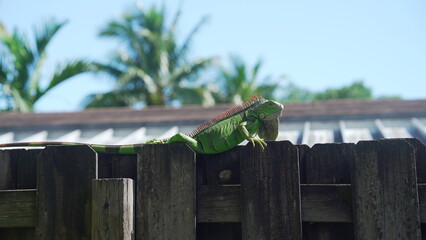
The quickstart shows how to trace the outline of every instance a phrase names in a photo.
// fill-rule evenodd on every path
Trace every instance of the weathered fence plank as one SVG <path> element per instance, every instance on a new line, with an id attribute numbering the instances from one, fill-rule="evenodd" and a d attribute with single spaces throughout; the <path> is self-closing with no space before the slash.
<path id="1" fill-rule="evenodd" d="M 317 184 L 301 186 L 302 219 L 305 222 L 334 222 L 347 223 L 352 222 L 351 186 L 348 184 L 325 184 L 323 185 Z"/>
<path id="2" fill-rule="evenodd" d="M 248 146 L 242 151 L 241 164 L 242 222 L 243 239 L 302 239 L 300 195 L 299 169 L 297 148 L 287 141 L 281 142 L 268 142 L 268 146 L 263 152 L 258 149 Z"/>
<path id="3" fill-rule="evenodd" d="M 351 189 L 350 185 L 344 184 L 327 184 L 323 185 L 319 184 L 309 185 L 301 184 L 301 191 L 302 220 L 309 222 L 352 222 L 352 207 L 348 208 L 348 199 Z M 213 185 L 209 186 L 202 186 L 197 196 L 197 223 L 208 223 L 217 222 L 226 223 L 228 222 L 237 223 L 241 221 L 241 194 L 239 185 Z M 20 227 L 24 225 L 30 227 L 35 227 L 36 223 L 36 211 L 35 206 L 36 190 L 6 190 L 0 192 L 0 224 L 0 229 L 7 226 L 14 227 Z M 418 188 L 420 213 L 420 219 L 421 223 L 426 223 L 426 184 L 418 184 Z M 7 218 L 7 210 L 16 212 L 15 219 Z"/>
<path id="4" fill-rule="evenodd" d="M 17 189 L 36 189 L 36 170 L 37 164 L 36 157 L 40 152 L 42 150 L 9 149 L 11 150 L 0 150 L 0 190 Z"/>
<path id="5" fill-rule="evenodd" d="M 0 150 L 0 190 L 13 189 L 36 189 L 36 174 L 37 162 L 36 158 L 40 151 L 41 150 L 9 149 L 9 150 Z M 35 238 L 35 231 L 34 227 L 25 227 L 21 225 L 29 225 L 31 221 L 30 218 L 35 216 L 35 213 L 26 218 L 20 219 L 19 215 L 13 219 L 9 219 L 9 227 L 14 222 L 21 226 L 20 228 L 1 228 L 0 233 L 1 239 L 19 240 L 23 239 L 30 240 Z M 15 209 L 18 207 L 25 207 L 25 209 L 20 209 L 22 213 L 30 210 L 29 208 L 31 203 L 24 200 L 25 202 L 24 206 L 20 205 L 9 206 L 8 211 L 3 211 L 4 215 L 9 211 Z M 10 193 L 6 196 L 11 196 Z M 20 194 L 17 194 L 17 199 Z"/>
<path id="6" fill-rule="evenodd" d="M 350 184 L 350 174 L 349 165 L 350 161 L 354 156 L 354 144 L 315 144 L 306 154 L 306 184 Z"/>
<path id="7" fill-rule="evenodd" d="M 405 140 L 415 149 L 416 159 L 417 180 L 418 185 L 419 184 L 426 183 L 426 147 L 419 139 L 415 138 L 410 138 L 406 139 L 403 140 Z"/>
<path id="8" fill-rule="evenodd" d="M 93 213 L 91 209 L 91 179 L 96 179 L 96 156 L 98 156 L 98 174 L 104 177 L 127 177 L 139 180 L 138 211 L 137 239 L 160 239 L 164 238 L 181 239 L 217 239 L 240 239 L 248 236 L 247 228 L 254 234 L 260 232 L 267 238 L 291 239 L 282 223 L 290 220 L 292 211 L 284 207 L 292 204 L 290 200 L 282 202 L 281 198 L 290 196 L 292 185 L 276 186 L 273 182 L 291 182 L 291 164 L 285 161 L 295 148 L 299 159 L 300 187 L 299 223 L 302 218 L 304 239 L 353 239 L 354 231 L 352 221 L 355 225 L 357 239 L 420 239 L 419 223 L 426 223 L 426 183 L 426 147 L 417 139 L 399 139 L 361 142 L 357 146 L 350 144 L 320 144 L 310 148 L 302 145 L 292 146 L 289 154 L 284 143 L 270 143 L 264 152 L 249 146 L 235 148 L 228 152 L 214 155 L 197 155 L 196 171 L 193 153 L 182 144 L 160 145 L 151 146 L 159 149 L 140 154 L 138 161 L 136 155 L 95 154 L 88 146 L 49 147 L 44 150 L 0 150 L 0 239 L 60 239 L 95 239 L 95 221 L 104 230 L 108 227 L 110 235 L 98 235 L 98 239 L 121 239 L 115 235 L 125 226 L 113 227 L 111 221 L 115 204 L 120 204 L 111 197 L 131 198 L 124 190 L 123 186 L 114 185 L 123 195 L 114 195 L 106 188 L 102 187 L 106 201 L 97 200 L 93 196 Z M 39 187 L 36 191 L 37 161 Z M 195 235 L 195 215 L 198 229 Z M 287 232 L 282 236 L 273 232 Z M 94 182 L 93 195 L 97 192 Z M 350 185 L 353 180 L 353 193 Z M 135 169 L 137 162 L 140 170 Z"/>
<path id="9" fill-rule="evenodd" d="M 245 147 L 239 146 L 226 152 L 217 154 L 197 154 L 197 239 L 210 240 L 222 239 L 227 240 L 242 239 L 241 222 L 241 214 L 240 203 L 241 199 L 240 188 L 240 150 Z M 220 217 L 220 212 L 225 214 Z"/>
<path id="10" fill-rule="evenodd" d="M 0 228 L 0 234 L 1 240 L 31 240 L 35 239 L 34 228 Z"/>
<path id="11" fill-rule="evenodd" d="M 300 186 L 301 192 L 301 202 L 302 220 L 308 222 L 352 222 L 351 192 L 351 188 L 349 184 L 320 184 L 308 185 L 304 184 Z M 197 222 L 203 223 L 220 222 L 241 222 L 241 193 L 240 186 L 236 185 L 202 185 L 198 191 L 197 198 Z M 426 187 L 425 190 L 425 205 L 424 209 L 426 210 Z M 424 220 L 426 221 L 426 212 Z"/>
<path id="12" fill-rule="evenodd" d="M 36 224 L 36 218 L 37 218 L 35 209 L 36 201 L 36 197 L 35 190 L 0 190 L 0 228 L 11 228 L 34 227 Z"/>
<path id="13" fill-rule="evenodd" d="M 153 144 L 151 145 L 144 145 L 138 155 L 137 199 L 136 210 L 137 208 L 136 220 L 138 228 L 136 231 L 137 239 L 149 240 L 150 239 L 195 239 L 195 197 L 196 189 L 195 172 L 196 164 L 195 153 L 185 144 Z"/>
<path id="14" fill-rule="evenodd" d="M 219 222 L 223 223 L 228 222 L 241 222 L 241 212 L 240 208 L 241 206 L 241 194 L 239 185 L 202 185 L 197 187 L 197 222 Z"/>
<path id="15" fill-rule="evenodd" d="M 421 239 L 418 198 L 416 176 L 416 162 L 414 148 L 403 139 L 393 139 L 391 140 L 369 141 L 359 142 L 356 146 L 356 157 L 353 162 L 352 167 L 353 204 L 355 231 L 356 239 L 396 239 L 400 240 L 409 239 Z"/>
<path id="16" fill-rule="evenodd" d="M 333 144 L 316 144 L 310 149 L 306 151 L 306 184 L 350 184 L 350 176 L 349 163 L 354 157 L 354 144 L 347 143 L 349 144 L 331 143 Z M 304 238 L 308 240 L 328 240 L 353 239 L 353 227 L 352 223 L 342 222 L 337 223 L 323 222 L 304 222 L 303 228 Z M 350 195 L 345 198 L 350 200 Z"/>
<path id="17" fill-rule="evenodd" d="M 239 146 L 228 151 L 223 153 L 208 155 L 197 155 L 197 178 L 200 180 L 196 183 L 199 185 L 209 185 L 232 184 L 240 184 L 240 161 L 239 154 L 242 147 Z"/>
<path id="18" fill-rule="evenodd" d="M 132 179 L 98 179 L 92 181 L 92 240 L 134 240 L 134 183 Z"/>
<path id="19" fill-rule="evenodd" d="M 37 197 L 38 215 L 38 224 L 36 230 L 37 239 L 43 240 L 56 239 L 91 239 L 91 183 L 92 179 L 97 179 L 97 154 L 89 147 L 85 145 L 79 146 L 49 146 L 44 149 L 39 156 L 38 161 L 37 173 L 38 191 Z"/>

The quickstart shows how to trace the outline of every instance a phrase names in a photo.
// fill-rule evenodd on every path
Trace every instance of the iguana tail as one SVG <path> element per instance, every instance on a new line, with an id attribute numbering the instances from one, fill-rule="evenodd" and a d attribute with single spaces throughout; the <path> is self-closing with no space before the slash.
<path id="1" fill-rule="evenodd" d="M 45 147 L 51 145 L 67 146 L 74 145 L 87 145 L 91 147 L 97 152 L 103 153 L 120 154 L 136 154 L 137 152 L 137 148 L 141 146 L 142 144 L 120 145 L 108 145 L 90 144 L 71 142 L 18 142 L 14 143 L 0 144 L 0 148 L 5 148 L 28 147 Z"/>

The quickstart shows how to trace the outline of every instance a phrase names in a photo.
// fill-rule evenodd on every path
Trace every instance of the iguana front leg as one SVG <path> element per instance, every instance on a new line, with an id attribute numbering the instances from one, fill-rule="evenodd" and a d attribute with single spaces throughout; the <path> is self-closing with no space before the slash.
<path id="1" fill-rule="evenodd" d="M 242 135 L 245 139 L 253 144 L 253 148 L 255 145 L 255 143 L 258 143 L 262 149 L 263 151 L 266 146 L 267 146 L 266 142 L 262 139 L 252 137 L 246 127 L 247 123 L 246 121 L 239 124 L 238 129 Z"/>

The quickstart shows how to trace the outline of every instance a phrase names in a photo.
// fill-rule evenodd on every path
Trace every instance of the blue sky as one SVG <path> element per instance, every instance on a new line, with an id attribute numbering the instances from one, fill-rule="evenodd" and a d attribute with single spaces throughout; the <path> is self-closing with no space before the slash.
<path id="1" fill-rule="evenodd" d="M 301 87 L 314 91 L 347 85 L 361 78 L 367 86 L 372 88 L 375 95 L 399 95 L 406 99 L 426 99 L 426 13 L 426 1 L 336 1 L 278 1 L 220 0 L 210 1 L 188 0 L 150 1 L 139 1 L 144 7 L 156 2 L 164 2 L 171 14 L 182 4 L 182 14 L 179 30 L 183 38 L 203 16 L 209 16 L 209 21 L 194 38 L 192 54 L 193 58 L 200 57 L 219 56 L 225 63 L 230 54 L 240 55 L 251 66 L 259 57 L 264 62 L 262 73 L 266 75 L 279 76 L 283 75 Z M 25 0 L 0 0 L 0 19 L 8 29 L 17 28 L 30 35 L 33 26 L 53 17 L 59 20 L 69 20 L 68 24 L 56 35 L 48 49 L 48 60 L 44 74 L 48 77 L 56 65 L 68 59 L 83 58 L 98 60 L 105 60 L 118 44 L 114 40 L 97 37 L 99 31 L 108 21 L 119 17 L 122 13 L 135 5 L 135 1 L 87 0 L 60 1 L 48 0 L 29 1 Z M 81 110 L 81 102 L 86 95 L 97 92 L 103 92 L 111 89 L 114 83 L 104 75 L 84 74 L 70 80 L 48 94 L 35 106 L 38 112 L 67 111 Z"/>

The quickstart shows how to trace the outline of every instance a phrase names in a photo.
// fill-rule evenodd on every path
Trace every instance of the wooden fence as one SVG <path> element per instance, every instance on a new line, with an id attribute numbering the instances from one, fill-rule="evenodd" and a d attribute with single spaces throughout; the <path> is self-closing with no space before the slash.
<path id="1" fill-rule="evenodd" d="M 147 145 L 141 148 L 138 155 L 97 154 L 89 146 L 49 146 L 44 149 L 26 150 L 0 150 L 0 239 L 210 239 L 363 239 L 420 239 L 425 236 L 426 210 L 426 147 L 416 139 L 392 139 L 360 142 L 356 144 L 319 144 L 310 148 L 304 145 L 294 145 L 289 142 L 269 142 L 265 152 L 251 146 L 239 147 L 225 153 L 212 155 L 195 155 L 185 144 Z"/>

